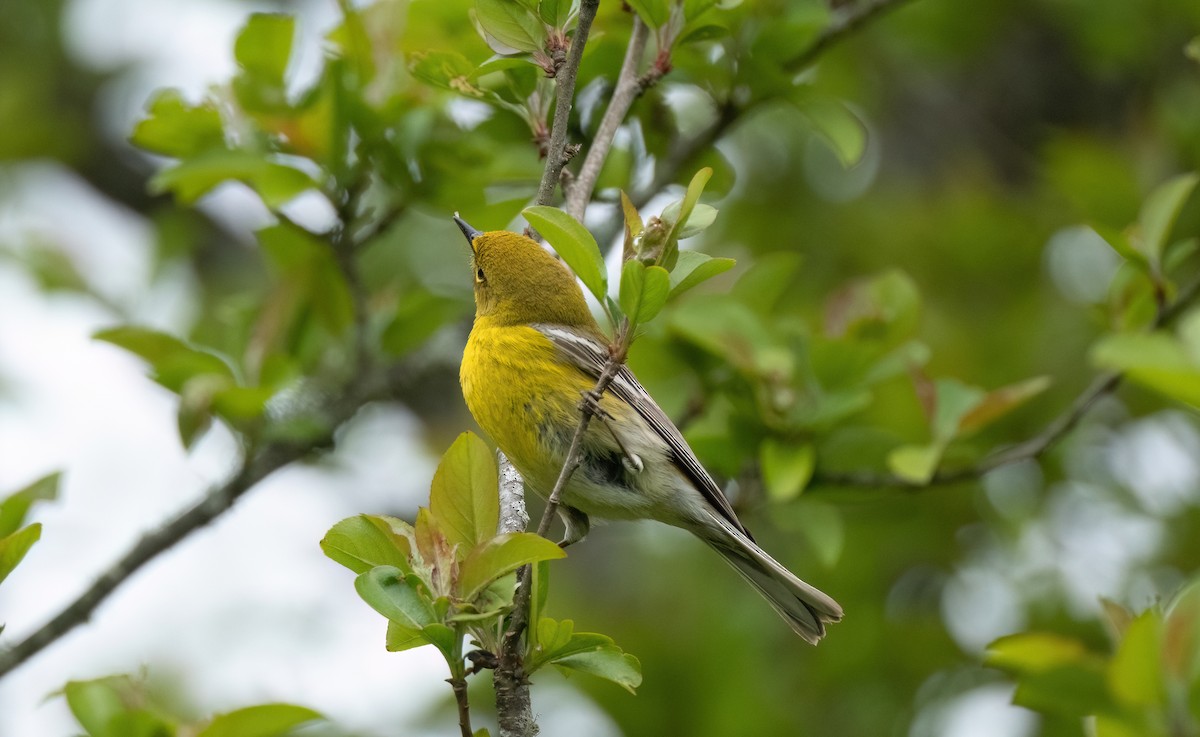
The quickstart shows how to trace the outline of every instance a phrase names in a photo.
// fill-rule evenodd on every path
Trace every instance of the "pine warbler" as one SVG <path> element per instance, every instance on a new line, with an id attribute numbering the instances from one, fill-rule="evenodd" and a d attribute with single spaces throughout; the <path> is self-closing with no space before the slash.
<path id="1" fill-rule="evenodd" d="M 559 475 L 581 417 L 579 406 L 582 393 L 592 390 L 608 358 L 607 341 L 591 313 L 576 280 L 566 267 L 530 238 L 503 231 L 479 232 L 455 215 L 456 222 L 472 246 L 476 316 L 463 356 L 460 377 L 466 404 L 479 425 L 503 451 L 535 492 L 548 497 Z M 833 599 L 796 577 L 757 546 L 677 428 L 624 366 L 599 401 L 600 412 L 583 437 L 581 463 L 562 492 L 559 510 L 567 529 L 564 545 L 580 540 L 588 532 L 589 516 L 612 519 L 651 519 L 688 530 L 709 545 L 762 594 L 798 635 L 814 645 L 825 633 L 824 623 L 840 621 L 843 611 Z"/>

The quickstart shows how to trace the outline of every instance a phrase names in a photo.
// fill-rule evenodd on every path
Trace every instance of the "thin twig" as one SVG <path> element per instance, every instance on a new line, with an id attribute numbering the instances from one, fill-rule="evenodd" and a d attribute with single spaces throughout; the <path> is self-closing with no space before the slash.
<path id="1" fill-rule="evenodd" d="M 471 722 L 467 689 L 467 683 L 464 677 L 459 676 L 446 679 L 451 686 L 455 697 L 457 707 L 461 737 L 473 737 Z"/>
<path id="2" fill-rule="evenodd" d="M 642 89 L 638 73 L 648 34 L 648 27 L 635 12 L 628 48 L 608 106 L 594 136 L 590 147 L 573 185 L 568 191 L 565 210 L 581 222 L 597 180 L 607 157 L 616 133 Z"/>
<path id="3" fill-rule="evenodd" d="M 812 479 L 813 485 L 887 488 L 917 491 L 934 486 L 975 480 L 1000 467 L 1039 457 L 1077 426 L 1082 419 L 1100 400 L 1116 391 L 1125 377 L 1121 372 L 1105 372 L 1097 376 L 1081 394 L 1059 415 L 1049 422 L 1043 430 L 1036 435 L 1020 443 L 992 453 L 973 465 L 964 468 L 940 470 L 927 481 L 922 483 L 884 473 L 856 471 L 844 472 L 817 472 Z M 1156 330 L 1166 326 L 1200 296 L 1200 279 L 1181 290 L 1172 303 L 1161 307 L 1148 329 Z"/>
<path id="4" fill-rule="evenodd" d="M 807 47 L 784 63 L 783 67 L 787 72 L 795 73 L 803 70 L 814 63 L 828 50 L 868 24 L 890 11 L 898 8 L 913 0 L 877 0 L 861 5 L 845 5 L 848 10 L 842 15 L 835 17 Z"/>
<path id="5" fill-rule="evenodd" d="M 567 132 L 579 66 L 584 48 L 599 5 L 599 0 L 582 0 L 578 18 L 578 24 L 572 39 L 569 54 L 563 67 L 559 70 L 556 80 L 556 106 L 546 158 L 546 163 L 537 196 L 537 205 L 548 205 L 552 199 L 554 190 L 559 181 L 561 172 L 568 158 L 566 152 Z"/>
<path id="6" fill-rule="evenodd" d="M 537 729 L 533 715 L 528 681 L 525 676 L 522 637 L 529 615 L 532 577 L 529 565 L 520 570 L 509 627 L 502 640 L 493 676 L 500 737 L 532 737 Z M 536 201 L 538 205 L 549 205 L 568 157 L 567 148 L 567 132 L 578 70 L 591 25 L 599 6 L 599 0 L 582 0 L 576 29 L 567 58 L 557 74 L 556 105 L 550 137 L 547 145 L 546 162 Z M 499 464 L 501 477 L 519 486 L 520 475 L 502 455 Z M 524 515 L 522 494 L 518 493 L 508 499 L 513 502 L 519 499 L 522 507 L 519 513 L 502 510 L 502 518 Z"/>

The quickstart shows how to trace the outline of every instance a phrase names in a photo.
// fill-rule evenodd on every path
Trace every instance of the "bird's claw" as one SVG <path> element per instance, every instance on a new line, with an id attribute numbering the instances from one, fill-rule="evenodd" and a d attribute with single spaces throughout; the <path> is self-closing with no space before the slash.
<path id="1" fill-rule="evenodd" d="M 581 391 L 582 396 L 579 405 L 580 411 L 585 411 L 603 420 L 611 419 L 611 415 L 601 407 L 601 403 L 602 396 L 593 390 Z"/>

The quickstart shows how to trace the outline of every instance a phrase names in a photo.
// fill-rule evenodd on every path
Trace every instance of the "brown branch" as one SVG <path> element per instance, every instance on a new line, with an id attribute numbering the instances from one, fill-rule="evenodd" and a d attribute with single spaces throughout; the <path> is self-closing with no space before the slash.
<path id="1" fill-rule="evenodd" d="M 566 149 L 569 115 L 572 107 L 578 70 L 586 41 L 599 6 L 599 0 L 582 0 L 577 25 L 566 62 L 557 74 L 556 106 L 546 158 L 546 163 L 537 196 L 537 205 L 549 205 L 562 170 L 568 159 Z"/>
<path id="2" fill-rule="evenodd" d="M 469 703 L 467 691 L 467 684 L 465 677 L 457 676 L 445 680 L 451 685 L 456 701 L 461 737 L 473 737 L 469 707 Z"/>
<path id="3" fill-rule="evenodd" d="M 333 394 L 336 398 L 325 410 L 326 425 L 323 431 L 301 442 L 273 441 L 256 448 L 250 447 L 242 464 L 231 479 L 207 492 L 200 500 L 155 531 L 147 533 L 123 556 L 99 576 L 89 587 L 48 622 L 11 648 L 0 651 L 0 679 L 64 635 L 89 620 L 98 607 L 117 589 L 146 564 L 190 535 L 215 520 L 232 507 L 244 495 L 277 470 L 334 445 L 334 432 L 367 403 L 390 396 L 407 378 L 407 369 L 398 364 L 376 376 L 356 377 L 339 392 Z"/>
<path id="4" fill-rule="evenodd" d="M 531 573 L 529 565 L 521 569 L 509 626 L 502 640 L 493 676 L 500 737 L 532 737 L 538 730 L 533 716 L 528 682 L 525 676 L 522 637 L 528 622 L 531 592 Z M 591 25 L 599 6 L 599 0 L 582 0 L 576 29 L 567 58 L 557 74 L 556 108 L 546 155 L 546 162 L 536 201 L 537 205 L 549 205 L 568 158 L 567 132 L 578 70 Z M 524 516 L 524 497 L 514 490 L 520 487 L 520 475 L 502 454 L 499 459 L 500 475 L 515 492 L 506 497 L 510 504 L 520 503 L 522 509 L 518 512 L 502 508 L 500 518 L 510 520 Z"/>
<path id="5" fill-rule="evenodd" d="M 926 483 L 916 482 L 890 474 L 860 471 L 840 472 L 819 472 L 813 475 L 812 485 L 890 488 L 917 491 L 936 486 L 975 480 L 1000 467 L 1039 457 L 1077 426 L 1086 415 L 1101 399 L 1114 393 L 1125 377 L 1121 372 L 1106 372 L 1098 375 L 1086 389 L 1060 414 L 1050 421 L 1040 433 L 1018 444 L 993 452 L 975 464 L 964 468 L 939 470 Z M 1200 279 L 1181 290 L 1173 302 L 1160 308 L 1148 329 L 1156 330 L 1166 326 L 1200 296 Z"/>
<path id="6" fill-rule="evenodd" d="M 208 492 L 203 498 L 159 529 L 146 534 L 120 559 L 103 573 L 79 596 L 51 620 L 17 644 L 0 653 L 0 679 L 67 633 L 89 620 L 96 609 L 120 586 L 147 563 L 195 531 L 207 525 L 233 506 L 239 498 L 277 470 L 318 450 L 332 445 L 334 432 L 330 430 L 303 444 L 275 442 L 267 444 L 257 451 L 251 451 L 233 478 Z M 354 413 L 348 410 L 342 421 Z"/>
<path id="7" fill-rule="evenodd" d="M 590 148 L 573 185 L 568 191 L 565 210 L 581 222 L 616 133 L 643 88 L 638 73 L 649 30 L 639 16 L 635 12 L 629 44 L 609 104 L 593 138 Z"/>

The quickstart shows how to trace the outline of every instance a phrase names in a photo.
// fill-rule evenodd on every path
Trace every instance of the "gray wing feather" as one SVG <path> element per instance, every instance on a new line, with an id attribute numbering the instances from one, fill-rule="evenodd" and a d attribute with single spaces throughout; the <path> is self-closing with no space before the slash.
<path id="1" fill-rule="evenodd" d="M 688 477 L 703 496 L 725 519 L 746 536 L 750 537 L 721 490 L 696 457 L 678 429 L 638 381 L 630 369 L 623 364 L 609 386 L 609 392 L 632 407 L 667 445 L 678 468 Z M 588 334 L 568 327 L 557 325 L 535 324 L 531 326 L 549 339 L 561 355 L 589 375 L 598 379 L 609 357 L 607 346 Z"/>

